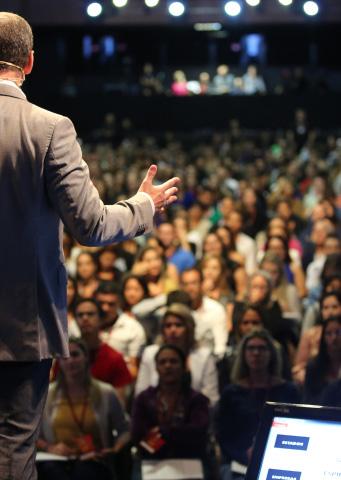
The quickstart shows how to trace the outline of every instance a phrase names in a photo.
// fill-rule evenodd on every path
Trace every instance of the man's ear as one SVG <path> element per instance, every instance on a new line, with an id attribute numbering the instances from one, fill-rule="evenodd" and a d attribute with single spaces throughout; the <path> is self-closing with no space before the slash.
<path id="1" fill-rule="evenodd" d="M 23 70 L 25 74 L 26 75 L 30 74 L 33 68 L 34 60 L 34 52 L 35 51 L 31 50 L 28 57 L 27 62 Z"/>

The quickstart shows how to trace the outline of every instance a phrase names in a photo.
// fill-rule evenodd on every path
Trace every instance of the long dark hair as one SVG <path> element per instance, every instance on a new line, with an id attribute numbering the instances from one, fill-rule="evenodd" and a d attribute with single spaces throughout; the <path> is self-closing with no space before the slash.
<path id="1" fill-rule="evenodd" d="M 91 380 L 90 366 L 89 351 L 86 344 L 82 338 L 78 337 L 71 336 L 69 339 L 69 345 L 75 345 L 81 350 L 84 355 L 86 359 L 86 363 L 85 380 L 86 384 L 89 385 Z M 59 364 L 58 368 L 56 380 L 57 384 L 57 388 L 65 389 L 66 387 L 64 375 L 62 369 Z"/>
<path id="2" fill-rule="evenodd" d="M 325 339 L 325 333 L 327 328 L 330 323 L 334 322 L 338 323 L 341 329 L 341 316 L 334 316 L 336 317 L 331 317 L 323 323 L 321 337 L 319 346 L 319 350 L 316 356 L 310 361 L 308 365 L 309 371 L 309 376 L 306 376 L 305 387 L 306 390 L 314 394 L 318 393 L 322 390 L 324 386 L 326 381 L 326 377 L 331 364 L 327 346 Z"/>
<path id="3" fill-rule="evenodd" d="M 264 329 L 255 329 L 243 338 L 240 344 L 231 374 L 232 383 L 237 383 L 248 378 L 249 376 L 249 368 L 246 363 L 245 358 L 246 347 L 250 340 L 257 338 L 264 340 L 270 352 L 270 359 L 268 367 L 268 374 L 276 378 L 280 378 L 281 366 L 281 362 L 278 350 L 277 350 L 273 339 L 268 331 Z"/>
<path id="4" fill-rule="evenodd" d="M 265 245 L 265 252 L 269 251 L 269 245 L 272 239 L 280 240 L 285 250 L 285 257 L 284 261 L 286 264 L 290 264 L 291 262 L 291 257 L 289 251 L 289 244 L 288 239 L 283 236 L 279 235 L 270 235 L 267 239 Z"/>
<path id="5" fill-rule="evenodd" d="M 147 283 L 145 279 L 141 276 L 134 274 L 130 273 L 130 274 L 125 275 L 122 281 L 121 290 L 122 306 L 122 310 L 124 311 L 128 311 L 131 309 L 131 305 L 127 302 L 124 292 L 127 282 L 132 279 L 136 280 L 143 290 L 144 297 L 142 298 L 148 298 L 149 296 L 149 292 Z"/>
<path id="6" fill-rule="evenodd" d="M 164 314 L 162 318 L 160 327 L 161 327 L 162 336 L 164 339 L 164 328 L 166 319 L 169 315 L 173 315 L 179 319 L 182 323 L 185 328 L 186 332 L 186 341 L 185 350 L 184 354 L 186 355 L 194 348 L 195 344 L 195 322 L 189 307 L 183 304 L 177 303 L 172 303 L 167 309 Z"/>
<path id="7" fill-rule="evenodd" d="M 158 359 L 161 353 L 165 350 L 171 350 L 175 352 L 178 356 L 181 362 L 183 369 L 183 373 L 181 381 L 181 389 L 184 393 L 185 392 L 189 390 L 191 385 L 191 376 L 190 372 L 186 369 L 186 362 L 187 358 L 184 352 L 177 346 L 173 344 L 170 344 L 166 343 L 161 346 L 157 352 L 154 358 L 155 358 L 155 363 L 157 364 Z"/>

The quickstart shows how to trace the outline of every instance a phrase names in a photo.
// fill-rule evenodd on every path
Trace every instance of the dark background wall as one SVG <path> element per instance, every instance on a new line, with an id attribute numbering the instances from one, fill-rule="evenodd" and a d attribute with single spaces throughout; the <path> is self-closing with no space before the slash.
<path id="1" fill-rule="evenodd" d="M 86 1 L 79 0 L 0 0 L 0 10 L 9 10 L 23 15 L 34 25 L 36 61 L 35 69 L 25 84 L 25 90 L 32 101 L 70 116 L 79 129 L 86 131 L 97 126 L 107 112 L 113 111 L 119 118 L 130 117 L 137 128 L 160 129 L 225 128 L 230 118 L 239 118 L 244 126 L 250 128 L 284 128 L 289 126 L 295 109 L 301 107 L 306 109 L 313 124 L 321 128 L 336 128 L 340 125 L 341 89 L 341 57 L 337 48 L 341 43 L 341 0 L 321 0 L 321 13 L 317 19 L 304 18 L 299 10 L 299 0 L 290 9 L 283 9 L 276 0 L 263 0 L 260 9 L 245 8 L 241 17 L 232 21 L 222 14 L 222 0 L 188 0 L 189 14 L 179 21 L 173 21 L 166 12 L 166 0 L 161 0 L 161 6 L 149 13 L 144 7 L 142 0 L 129 0 L 128 7 L 120 11 L 113 9 L 107 0 L 105 14 L 101 20 L 91 21 L 85 15 Z M 172 98 L 168 96 L 145 98 L 139 95 L 138 80 L 143 64 L 150 60 L 158 71 L 162 73 L 165 84 L 170 85 L 173 70 L 180 68 L 185 70 L 189 78 L 195 78 L 200 71 L 206 70 L 213 76 L 218 63 L 228 63 L 235 74 L 241 75 L 246 68 L 241 63 L 240 49 L 243 36 L 249 33 L 261 33 L 267 44 L 265 63 L 259 67 L 266 81 L 270 94 L 263 97 L 208 97 Z M 276 85 L 288 71 L 299 67 L 303 68 L 308 81 L 315 88 L 299 93 L 287 95 L 274 95 Z M 217 32 L 198 32 L 192 27 L 195 21 L 222 21 L 222 29 Z M 106 35 L 115 41 L 115 54 L 109 57 L 102 56 L 101 41 Z M 83 56 L 84 37 L 91 37 L 94 49 L 90 59 Z M 71 97 L 63 95 L 63 88 L 70 79 L 77 86 L 77 95 Z"/>

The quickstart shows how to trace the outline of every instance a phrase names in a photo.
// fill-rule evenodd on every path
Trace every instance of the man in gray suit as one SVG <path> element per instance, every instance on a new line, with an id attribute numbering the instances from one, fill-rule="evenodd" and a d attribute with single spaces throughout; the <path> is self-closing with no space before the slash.
<path id="1" fill-rule="evenodd" d="M 0 285 L 0 480 L 35 479 L 35 443 L 47 392 L 51 358 L 55 356 L 67 357 L 68 351 L 66 308 L 66 277 L 62 247 L 62 221 L 79 242 L 85 245 L 103 245 L 152 231 L 154 210 L 161 210 L 176 200 L 178 177 L 157 186 L 152 183 L 157 170 L 156 165 L 151 166 L 136 195 L 129 199 L 110 206 L 104 205 L 89 177 L 89 172 L 76 139 L 74 127 L 69 119 L 42 109 L 28 102 L 20 87 L 33 66 L 33 38 L 30 26 L 22 17 L 0 11 Z"/>

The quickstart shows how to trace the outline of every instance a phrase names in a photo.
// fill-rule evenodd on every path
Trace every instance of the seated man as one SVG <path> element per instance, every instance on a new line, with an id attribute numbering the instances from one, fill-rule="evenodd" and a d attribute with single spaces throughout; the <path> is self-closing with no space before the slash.
<path id="1" fill-rule="evenodd" d="M 188 249 L 183 248 L 181 244 L 179 239 L 177 238 L 175 229 L 173 223 L 165 222 L 160 225 L 157 230 L 157 237 L 161 242 L 161 243 L 164 248 L 165 255 L 168 262 L 175 265 L 179 273 L 180 273 L 187 268 L 194 266 L 196 260 L 192 252 Z"/>
<path id="2" fill-rule="evenodd" d="M 100 335 L 101 340 L 105 342 L 115 350 L 119 351 L 123 355 L 131 375 L 135 378 L 137 374 L 139 356 L 146 342 L 146 335 L 143 327 L 131 312 L 121 311 L 119 307 L 121 300 L 116 284 L 112 282 L 102 282 L 97 290 L 95 295 L 102 312 L 102 327 Z"/>
<path id="3" fill-rule="evenodd" d="M 227 319 L 226 312 L 223 306 L 217 301 L 208 297 L 203 294 L 202 285 L 203 281 L 202 272 L 198 269 L 194 267 L 184 271 L 181 276 L 182 289 L 188 294 L 191 300 L 191 306 L 192 312 L 195 322 L 195 337 L 200 346 L 205 346 L 209 347 L 216 358 L 222 358 L 225 352 L 228 337 L 227 326 Z"/>
<path id="4" fill-rule="evenodd" d="M 101 341 L 99 333 L 101 324 L 100 319 L 100 308 L 96 301 L 92 299 L 81 299 L 75 307 L 75 318 L 81 332 L 81 335 L 89 351 L 89 355 L 90 371 L 94 378 L 110 384 L 116 389 L 116 392 L 122 402 L 125 403 L 125 387 L 132 383 L 132 378 L 122 355 L 117 351 L 113 349 L 107 344 Z"/>

